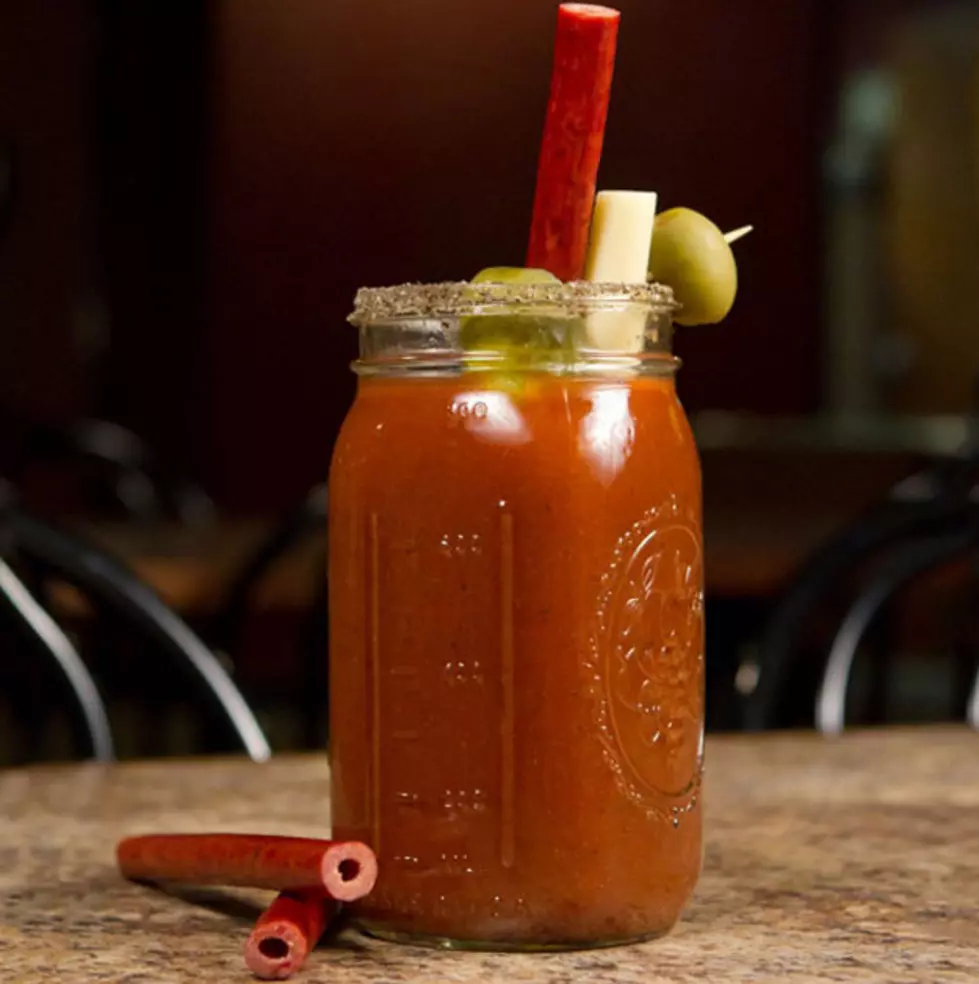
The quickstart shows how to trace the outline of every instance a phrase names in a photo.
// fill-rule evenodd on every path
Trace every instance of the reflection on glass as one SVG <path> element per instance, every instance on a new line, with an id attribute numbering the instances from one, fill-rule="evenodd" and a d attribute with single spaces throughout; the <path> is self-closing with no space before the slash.
<path id="1" fill-rule="evenodd" d="M 467 430 L 490 442 L 501 444 L 524 444 L 530 439 L 530 434 L 521 412 L 506 392 L 485 390 L 460 393 L 454 399 L 452 405 L 453 414 L 466 422 Z"/>
<path id="2" fill-rule="evenodd" d="M 629 387 L 621 385 L 595 388 L 592 394 L 591 409 L 582 422 L 579 441 L 579 448 L 583 456 L 591 462 L 596 474 L 607 484 L 611 483 L 619 473 L 631 454 L 635 437 L 635 427 L 629 404 Z"/>

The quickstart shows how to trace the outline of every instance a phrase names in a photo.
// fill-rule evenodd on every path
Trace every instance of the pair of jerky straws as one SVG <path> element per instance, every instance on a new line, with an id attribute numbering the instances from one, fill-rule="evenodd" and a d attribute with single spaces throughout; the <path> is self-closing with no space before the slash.
<path id="1" fill-rule="evenodd" d="M 124 839 L 116 848 L 120 873 L 135 881 L 273 889 L 279 894 L 258 919 L 244 946 L 245 963 L 256 976 L 268 980 L 286 979 L 299 969 L 336 915 L 341 904 L 362 898 L 372 890 L 378 873 L 374 852 L 364 843 L 266 835 L 209 833 L 149 835 Z"/>

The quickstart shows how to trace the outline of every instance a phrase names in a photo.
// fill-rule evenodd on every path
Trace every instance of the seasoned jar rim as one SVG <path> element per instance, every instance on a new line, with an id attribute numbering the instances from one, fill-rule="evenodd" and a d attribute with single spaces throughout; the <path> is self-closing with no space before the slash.
<path id="1" fill-rule="evenodd" d="M 393 286 L 360 288 L 355 296 L 354 309 L 347 321 L 358 327 L 380 323 L 455 318 L 479 315 L 505 314 L 519 307 L 522 314 L 557 310 L 566 316 L 573 317 L 608 308 L 619 308 L 624 305 L 643 307 L 652 313 L 670 316 L 680 309 L 671 288 L 659 283 L 634 284 L 589 282 L 585 281 L 525 284 L 478 283 L 454 281 L 437 283 L 409 283 Z"/>

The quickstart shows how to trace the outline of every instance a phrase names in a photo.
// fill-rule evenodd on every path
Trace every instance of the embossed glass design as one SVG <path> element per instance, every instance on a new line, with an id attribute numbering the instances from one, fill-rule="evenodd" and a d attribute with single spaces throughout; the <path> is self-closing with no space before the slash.
<path id="1" fill-rule="evenodd" d="M 380 875 L 375 893 L 352 909 L 365 930 L 390 939 L 506 950 L 598 946 L 657 936 L 671 929 L 694 886 L 702 863 L 700 789 L 703 752 L 703 603 L 700 468 L 691 432 L 675 391 L 668 291 L 584 285 L 558 292 L 468 295 L 468 285 L 398 288 L 358 299 L 358 393 L 334 449 L 330 511 L 331 729 L 334 833 L 367 841 L 379 853 Z M 601 347 L 594 338 L 629 338 L 638 319 L 641 328 L 630 346 Z M 473 318 L 487 340 L 482 349 L 471 344 Z M 500 338 L 523 340 L 508 349 Z"/>

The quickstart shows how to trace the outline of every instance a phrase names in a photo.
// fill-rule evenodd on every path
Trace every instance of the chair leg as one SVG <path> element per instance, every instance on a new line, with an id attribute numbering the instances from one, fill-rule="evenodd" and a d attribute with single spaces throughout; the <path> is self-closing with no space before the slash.
<path id="1" fill-rule="evenodd" d="M 0 559 L 0 599 L 18 615 L 31 634 L 36 644 L 49 655 L 70 687 L 87 732 L 93 758 L 102 761 L 113 761 L 115 755 L 108 716 L 100 694 L 91 675 L 71 641 L 58 624 L 30 593 L 14 571 Z M 39 741 L 34 724 L 24 721 L 31 741 Z M 29 707 L 27 717 L 36 719 L 36 714 Z"/>
<path id="2" fill-rule="evenodd" d="M 883 724 L 888 718 L 888 700 L 892 675 L 896 662 L 895 646 L 896 642 L 895 615 L 892 604 L 887 603 L 877 617 L 877 623 L 868 635 L 869 653 L 872 665 L 872 675 L 867 712 L 867 721 L 871 724 Z"/>
<path id="3" fill-rule="evenodd" d="M 778 723 L 785 695 L 792 692 L 788 684 L 797 665 L 797 649 L 805 635 L 805 628 L 816 606 L 837 583 L 869 558 L 912 537 L 921 537 L 961 524 L 962 509 L 959 505 L 941 500 L 912 505 L 892 504 L 866 516 L 829 542 L 806 563 L 776 606 L 760 637 L 758 684 L 744 702 L 743 719 L 745 731 L 767 730 Z"/>
<path id="4" fill-rule="evenodd" d="M 214 655 L 184 621 L 167 607 L 154 593 L 105 552 L 58 529 L 19 512 L 11 522 L 18 543 L 54 573 L 85 590 L 92 600 L 120 613 L 143 631 L 196 684 L 210 697 L 213 706 L 221 711 L 247 753 L 256 761 L 266 761 L 271 755 L 271 750 L 259 724 L 240 691 Z"/>
<path id="5" fill-rule="evenodd" d="M 977 530 L 969 528 L 941 536 L 920 537 L 892 551 L 887 562 L 881 565 L 881 573 L 872 580 L 850 606 L 834 638 L 816 701 L 816 721 L 818 730 L 828 734 L 837 734 L 843 730 L 847 692 L 854 660 L 866 634 L 880 612 L 898 592 L 923 573 L 963 555 L 977 547 Z"/>

